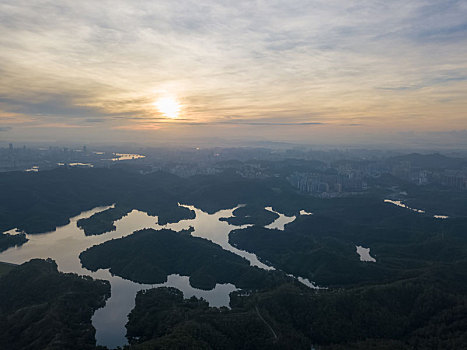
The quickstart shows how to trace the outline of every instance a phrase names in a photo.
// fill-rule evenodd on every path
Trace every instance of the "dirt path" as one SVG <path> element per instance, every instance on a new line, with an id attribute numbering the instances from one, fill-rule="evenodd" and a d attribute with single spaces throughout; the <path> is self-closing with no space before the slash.
<path id="1" fill-rule="evenodd" d="M 255 308 L 258 316 L 262 321 L 269 329 L 271 332 L 273 336 L 275 341 L 279 338 L 271 326 L 262 316 L 259 311 L 258 307 L 255 304 Z"/>

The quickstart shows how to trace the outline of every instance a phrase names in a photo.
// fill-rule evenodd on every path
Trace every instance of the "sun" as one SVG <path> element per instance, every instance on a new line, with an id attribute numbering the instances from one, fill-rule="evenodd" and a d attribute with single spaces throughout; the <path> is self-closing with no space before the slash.
<path id="1" fill-rule="evenodd" d="M 181 106 L 177 99 L 173 97 L 164 97 L 159 99 L 154 103 L 154 104 L 162 114 L 163 114 L 167 117 L 172 119 L 176 119 L 178 117 L 180 110 Z"/>

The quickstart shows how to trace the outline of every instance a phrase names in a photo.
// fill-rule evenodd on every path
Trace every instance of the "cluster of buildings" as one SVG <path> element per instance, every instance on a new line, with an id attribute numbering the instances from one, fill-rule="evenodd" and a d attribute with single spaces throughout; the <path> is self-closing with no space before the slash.
<path id="1" fill-rule="evenodd" d="M 354 171 L 348 171 L 341 173 L 334 174 L 312 173 L 300 173 L 296 172 L 287 177 L 288 181 L 301 192 L 324 196 L 337 196 L 345 192 L 359 192 L 364 191 L 369 187 L 363 178 L 362 173 Z"/>
<path id="2" fill-rule="evenodd" d="M 428 170 L 417 167 L 413 167 L 409 161 L 401 161 L 394 164 L 390 167 L 389 172 L 394 177 L 408 181 L 414 183 L 418 185 L 425 185 L 433 181 L 432 174 Z"/>
<path id="3" fill-rule="evenodd" d="M 295 172 L 287 176 L 288 181 L 301 192 L 316 195 L 323 197 L 338 196 L 347 193 L 356 193 L 364 191 L 369 188 L 366 180 L 374 179 L 376 182 L 379 177 L 386 175 L 421 186 L 431 184 L 440 185 L 461 190 L 467 190 L 467 163 L 440 164 L 434 156 L 433 159 L 428 159 L 425 165 L 407 160 L 396 160 L 392 159 L 363 162 L 344 162 L 329 164 L 327 169 L 307 172 Z M 449 158 L 441 158 L 441 161 L 448 159 Z"/>
<path id="4" fill-rule="evenodd" d="M 60 147 L 46 147 L 30 148 L 25 146 L 17 147 L 10 143 L 7 148 L 0 148 L 0 172 L 9 171 L 21 171 L 36 172 L 51 169 L 62 166 L 79 167 L 91 167 L 95 166 L 102 167 L 106 167 L 121 160 L 129 160 L 143 158 L 144 156 L 136 154 L 125 154 L 110 152 L 105 152 L 91 151 L 85 146 L 76 148 Z"/>
<path id="5" fill-rule="evenodd" d="M 459 189 L 467 189 L 467 170 L 462 170 L 458 171 L 454 170 L 445 170 L 442 175 L 441 179 L 441 183 L 446 186 L 453 187 Z"/>
<path id="6" fill-rule="evenodd" d="M 166 170 L 171 173 L 180 177 L 185 178 L 190 177 L 196 175 L 213 175 L 217 174 L 222 171 L 212 166 L 206 166 L 191 164 L 178 164 L 171 167 L 167 167 L 167 169 L 162 168 L 159 170 Z"/>
<path id="7" fill-rule="evenodd" d="M 393 176 L 413 183 L 417 185 L 437 184 L 462 190 L 467 189 L 467 168 L 455 169 L 424 169 L 420 167 L 415 167 L 409 162 L 399 162 L 391 168 L 390 172 Z"/>
<path id="8" fill-rule="evenodd" d="M 258 164 L 245 164 L 237 170 L 236 171 L 237 174 L 245 178 L 256 179 L 261 179 L 265 178 L 269 176 L 265 170 Z"/>
<path id="9" fill-rule="evenodd" d="M 467 160 L 435 154 L 412 154 L 400 156 L 389 156 L 384 154 L 366 154 L 369 152 L 350 154 L 334 151 L 311 151 L 307 152 L 295 150 L 280 151 L 261 148 L 216 148 L 212 149 L 188 148 L 164 148 L 144 149 L 145 156 L 137 154 L 115 153 L 114 149 L 107 149 L 103 152 L 92 151 L 85 146 L 72 148 L 62 147 L 46 147 L 38 148 L 18 147 L 10 143 L 8 147 L 0 148 L 0 171 L 40 171 L 61 166 L 74 166 L 78 167 L 91 166 L 102 167 L 121 166 L 120 161 L 130 160 L 126 165 L 143 173 L 148 173 L 160 170 L 166 171 L 181 177 L 188 177 L 196 175 L 212 175 L 231 170 L 244 178 L 259 179 L 275 177 L 286 178 L 291 185 L 301 192 L 324 197 L 338 196 L 365 191 L 368 187 L 367 181 L 373 184 L 379 177 L 389 175 L 395 178 L 418 185 L 437 184 L 461 190 L 467 190 Z"/>

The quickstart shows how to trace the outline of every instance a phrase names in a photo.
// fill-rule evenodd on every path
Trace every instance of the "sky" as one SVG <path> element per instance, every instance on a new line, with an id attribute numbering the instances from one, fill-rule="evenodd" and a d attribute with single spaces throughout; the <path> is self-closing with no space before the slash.
<path id="1" fill-rule="evenodd" d="M 101 142 L 131 141 L 148 144 L 179 140 L 248 140 L 338 144 L 419 142 L 467 146 L 467 1 L 394 0 L 390 1 L 312 0 L 189 1 L 151 0 L 112 1 L 62 0 L 0 0 L 0 141 L 51 141 Z"/>

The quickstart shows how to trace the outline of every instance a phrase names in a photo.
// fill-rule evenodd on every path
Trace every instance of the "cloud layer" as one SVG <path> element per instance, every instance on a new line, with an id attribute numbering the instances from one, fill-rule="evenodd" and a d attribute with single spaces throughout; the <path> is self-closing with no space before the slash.
<path id="1" fill-rule="evenodd" d="M 76 135 L 87 132 L 89 127 L 99 128 L 101 137 L 130 130 L 147 130 L 160 135 L 184 136 L 188 131 L 195 136 L 215 132 L 228 137 L 236 133 L 251 137 L 281 139 L 285 137 L 280 126 L 287 128 L 286 137 L 306 140 L 314 133 L 323 137 L 345 135 L 350 141 L 357 132 L 377 135 L 405 130 L 426 131 L 467 129 L 467 3 L 463 1 L 354 1 L 334 0 L 320 1 L 290 0 L 224 1 L 172 1 L 166 0 L 96 1 L 2 0 L 0 8 L 0 127 L 13 126 L 15 139 L 33 133 L 53 136 L 59 126 L 74 126 Z M 153 103 L 160 95 L 174 95 L 183 105 L 179 120 L 168 120 L 158 112 Z"/>

